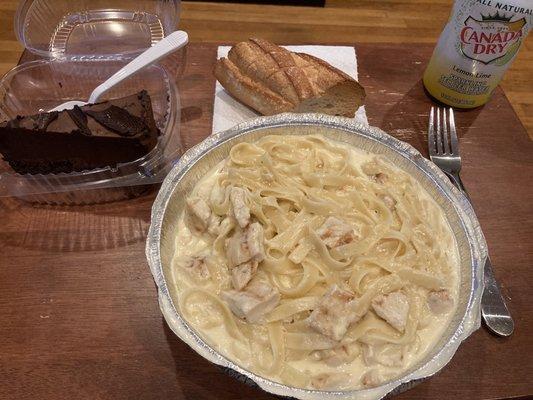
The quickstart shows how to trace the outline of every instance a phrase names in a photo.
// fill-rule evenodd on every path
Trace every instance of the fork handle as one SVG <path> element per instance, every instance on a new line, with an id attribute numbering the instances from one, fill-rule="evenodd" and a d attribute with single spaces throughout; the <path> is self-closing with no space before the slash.
<path id="1" fill-rule="evenodd" d="M 462 192 L 472 205 L 472 203 L 471 199 L 460 177 L 459 173 L 455 172 L 446 172 L 445 170 L 445 173 L 456 187 L 457 188 Z"/>
<path id="2" fill-rule="evenodd" d="M 113 75 L 93 90 L 89 98 L 88 103 L 96 103 L 100 96 L 127 78 L 133 75 L 144 68 L 155 63 L 162 58 L 184 46 L 188 43 L 188 34 L 183 31 L 175 31 L 152 46 L 147 49 L 127 64 L 120 69 Z"/>
<path id="3" fill-rule="evenodd" d="M 487 257 L 484 269 L 484 290 L 481 303 L 481 310 L 484 321 L 489 330 L 499 336 L 506 337 L 510 336 L 514 330 L 514 322 L 503 298 L 493 272 L 491 260 L 489 254 Z"/>
<path id="4" fill-rule="evenodd" d="M 483 319 L 488 329 L 495 334 L 499 336 L 506 337 L 510 336 L 514 330 L 514 323 L 506 304 L 494 275 L 491 260 L 488 254 L 484 268 L 484 289 L 481 304 L 481 311 Z M 471 200 L 464 186 L 458 173 L 445 172 L 452 182 L 467 198 L 472 205 Z"/>

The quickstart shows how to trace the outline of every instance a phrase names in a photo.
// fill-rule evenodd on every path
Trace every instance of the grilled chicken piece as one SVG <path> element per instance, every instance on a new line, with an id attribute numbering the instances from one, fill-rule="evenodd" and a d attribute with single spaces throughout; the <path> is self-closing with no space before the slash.
<path id="1" fill-rule="evenodd" d="M 213 186 L 209 195 L 209 201 L 213 204 L 220 204 L 224 202 L 226 194 L 225 188 L 220 187 L 219 185 L 215 184 Z"/>
<path id="2" fill-rule="evenodd" d="M 379 386 L 380 384 L 383 380 L 383 378 L 379 372 L 375 369 L 371 370 L 370 370 L 363 374 L 361 381 L 363 387 L 368 388 Z"/>
<path id="3" fill-rule="evenodd" d="M 344 372 L 336 372 L 332 373 L 322 373 L 317 375 L 312 378 L 310 382 L 312 387 L 316 389 L 323 390 L 330 390 L 339 389 L 341 385 L 346 384 L 346 382 L 349 378 L 348 374 Z"/>
<path id="4" fill-rule="evenodd" d="M 249 261 L 251 257 L 247 242 L 245 233 L 243 231 L 237 230 L 231 237 L 226 240 L 226 254 L 228 262 L 229 267 L 232 268 Z"/>
<path id="5" fill-rule="evenodd" d="M 207 279 L 210 277 L 210 273 L 205 262 L 207 257 L 204 255 L 198 255 L 196 256 L 192 256 L 184 258 L 183 263 L 182 261 L 181 266 L 197 276 L 202 279 Z"/>
<path id="6" fill-rule="evenodd" d="M 233 213 L 238 224 L 241 228 L 245 228 L 249 224 L 250 220 L 250 210 L 246 204 L 245 200 L 246 198 L 246 192 L 244 189 L 237 187 L 232 187 L 230 193 L 230 201 L 232 205 Z"/>
<path id="7" fill-rule="evenodd" d="M 359 353 L 358 347 L 348 345 L 344 344 L 339 346 L 332 349 L 319 350 L 315 352 L 316 358 L 321 361 L 323 361 L 328 365 L 333 367 L 337 367 L 343 364 L 352 362 Z"/>
<path id="8" fill-rule="evenodd" d="M 454 302 L 448 290 L 444 289 L 442 290 L 432 291 L 428 294 L 427 301 L 428 306 L 430 310 L 433 314 L 444 314 L 448 312 L 453 308 Z"/>
<path id="9" fill-rule="evenodd" d="M 265 257 L 264 244 L 264 233 L 262 225 L 257 222 L 250 224 L 246 231 L 237 230 L 232 237 L 229 238 L 226 243 L 226 253 L 230 268 L 241 264 L 251 260 L 258 262 L 262 261 Z"/>
<path id="10" fill-rule="evenodd" d="M 353 294 L 337 287 L 336 285 L 332 285 L 331 289 L 322 297 L 317 306 L 306 320 L 309 327 L 318 332 L 334 340 L 339 341 L 343 338 L 349 326 L 361 318 L 355 312 L 355 307 L 356 301 Z"/>
<path id="11" fill-rule="evenodd" d="M 271 311 L 276 307 L 280 300 L 280 295 L 278 291 L 267 282 L 261 279 L 253 279 L 242 291 L 230 290 L 221 292 L 222 299 L 226 301 L 229 307 L 236 316 L 245 320 L 251 323 L 255 323 L 259 321 L 263 315 Z"/>
<path id="12" fill-rule="evenodd" d="M 210 234 L 214 236 L 218 235 L 220 231 L 220 228 L 221 218 L 217 215 L 213 213 L 212 212 L 208 221 L 208 225 L 207 229 Z"/>
<path id="13" fill-rule="evenodd" d="M 248 247 L 249 254 L 252 260 L 259 262 L 263 261 L 265 257 L 264 242 L 264 231 L 262 226 L 259 222 L 255 222 L 250 224 L 246 232 L 246 240 Z"/>
<path id="14" fill-rule="evenodd" d="M 234 267 L 231 271 L 231 278 L 233 286 L 236 290 L 240 290 L 244 288 L 252 278 L 256 271 L 258 266 L 258 261 L 249 261 Z"/>
<path id="15" fill-rule="evenodd" d="M 186 199 L 186 205 L 187 205 L 190 217 L 190 220 L 194 228 L 203 233 L 208 227 L 210 223 L 211 211 L 206 201 L 199 197 L 194 196 Z"/>
<path id="16" fill-rule="evenodd" d="M 350 225 L 339 219 L 335 217 L 328 217 L 324 223 L 317 231 L 318 236 L 319 236 L 328 248 L 334 248 L 346 244 L 353 242 L 357 238 L 354 229 Z"/>
<path id="17" fill-rule="evenodd" d="M 363 344 L 362 347 L 363 360 L 367 366 L 370 366 L 379 364 L 390 367 L 397 367 L 402 365 L 403 357 L 402 351 L 399 345 L 393 344 L 375 345 Z"/>
<path id="18" fill-rule="evenodd" d="M 409 304 L 406 295 L 398 291 L 384 295 L 380 295 L 374 298 L 371 303 L 374 310 L 378 316 L 382 318 L 398 331 L 403 332 L 406 326 L 409 309 Z"/>

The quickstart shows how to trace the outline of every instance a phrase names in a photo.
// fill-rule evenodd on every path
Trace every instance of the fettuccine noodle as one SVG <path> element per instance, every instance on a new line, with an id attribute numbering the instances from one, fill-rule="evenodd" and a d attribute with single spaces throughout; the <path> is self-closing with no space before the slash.
<path id="1" fill-rule="evenodd" d="M 442 334 L 457 302 L 458 284 L 458 253 L 454 237 L 441 209 L 416 180 L 386 159 L 319 136 L 272 135 L 264 137 L 253 143 L 242 142 L 233 146 L 227 159 L 208 172 L 192 191 L 178 225 L 172 272 L 179 299 L 179 310 L 191 326 L 213 347 L 245 368 L 270 379 L 297 387 L 330 390 L 376 386 L 400 375 L 424 356 Z"/>

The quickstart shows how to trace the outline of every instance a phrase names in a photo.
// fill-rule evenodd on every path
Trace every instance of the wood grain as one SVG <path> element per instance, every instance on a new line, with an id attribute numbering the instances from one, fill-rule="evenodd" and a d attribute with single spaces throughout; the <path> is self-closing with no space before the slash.
<path id="1" fill-rule="evenodd" d="M 204 360 L 178 339 L 165 324 L 158 309 L 155 287 L 144 257 L 144 243 L 149 223 L 153 193 L 137 199 L 109 204 L 78 207 L 53 207 L 32 205 L 13 199 L 0 199 L 0 399 L 192 399 L 275 399 L 270 395 L 228 377 L 217 367 Z M 530 178 L 533 174 L 533 145 L 502 91 L 498 89 L 493 100 L 483 108 L 457 114 L 461 150 L 464 157 L 464 182 L 469 189 L 490 248 L 495 270 L 516 321 L 516 333 L 509 339 L 494 338 L 484 328 L 478 331 L 462 345 L 450 364 L 438 375 L 401 395 L 397 399 L 457 399 L 483 400 L 533 396 L 532 366 L 529 355 L 533 354 L 533 304 L 530 300 L 533 257 L 533 189 Z M 423 64 L 431 52 L 432 45 L 358 44 L 360 80 L 367 90 L 367 113 L 371 123 L 410 143 L 426 155 L 425 128 L 429 102 L 419 81 Z M 215 79 L 211 73 L 216 53 L 216 45 L 192 43 L 188 48 L 186 63 L 177 75 L 182 104 L 182 132 L 184 144 L 189 148 L 210 133 Z M 180 61 L 171 59 L 167 66 L 176 68 Z"/>

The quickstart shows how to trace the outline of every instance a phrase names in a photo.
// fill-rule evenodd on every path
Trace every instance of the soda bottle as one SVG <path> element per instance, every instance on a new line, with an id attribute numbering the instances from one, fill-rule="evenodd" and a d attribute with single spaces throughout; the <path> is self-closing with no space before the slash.
<path id="1" fill-rule="evenodd" d="M 531 28 L 533 11 L 533 0 L 456 0 L 450 17 L 440 37 L 423 77 L 424 86 L 434 98 L 453 107 L 470 108 L 481 106 L 489 100 L 491 94 L 512 62 Z"/>

